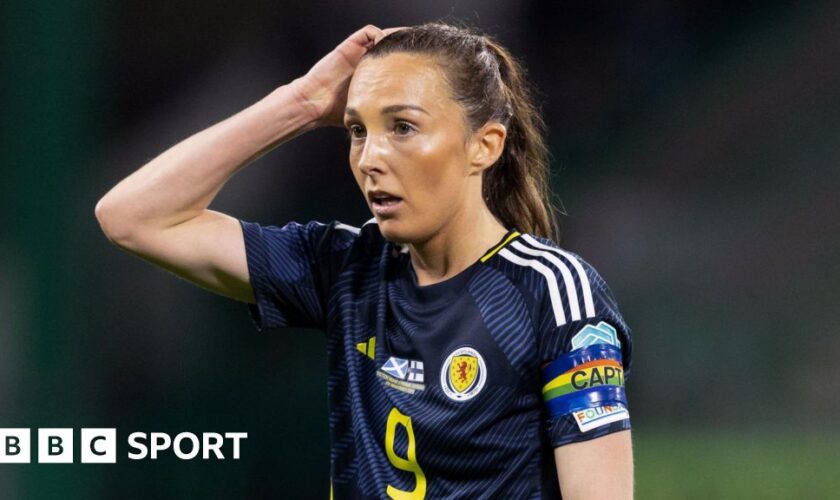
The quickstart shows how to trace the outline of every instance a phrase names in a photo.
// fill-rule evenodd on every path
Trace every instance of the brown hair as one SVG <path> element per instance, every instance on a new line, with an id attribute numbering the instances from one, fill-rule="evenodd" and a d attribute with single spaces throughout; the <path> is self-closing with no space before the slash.
<path id="1" fill-rule="evenodd" d="M 432 22 L 399 30 L 390 34 L 367 52 L 364 57 L 377 57 L 391 53 L 406 52 L 433 56 L 442 69 L 453 97 L 463 107 L 470 132 L 475 131 L 492 119 L 505 125 L 507 132 L 504 150 L 498 161 L 483 173 L 482 194 L 491 212 L 507 227 L 515 227 L 521 231 L 559 241 L 559 230 L 551 199 L 548 150 L 544 140 L 545 124 L 533 102 L 532 94 L 526 81 L 524 68 L 512 55 L 495 40 L 472 29 L 438 22 Z"/>

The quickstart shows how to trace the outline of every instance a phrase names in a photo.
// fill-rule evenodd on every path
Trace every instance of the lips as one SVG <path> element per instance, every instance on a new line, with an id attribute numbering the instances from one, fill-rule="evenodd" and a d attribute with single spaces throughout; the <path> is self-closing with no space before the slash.
<path id="1" fill-rule="evenodd" d="M 381 216 L 392 214 L 396 211 L 402 202 L 401 198 L 385 191 L 379 190 L 373 190 L 368 192 L 368 198 L 371 202 L 374 213 Z"/>
<path id="2" fill-rule="evenodd" d="M 368 192 L 368 198 L 371 202 L 378 203 L 391 203 L 396 202 L 401 200 L 401 198 L 397 196 L 386 191 L 380 190 L 372 190 Z"/>

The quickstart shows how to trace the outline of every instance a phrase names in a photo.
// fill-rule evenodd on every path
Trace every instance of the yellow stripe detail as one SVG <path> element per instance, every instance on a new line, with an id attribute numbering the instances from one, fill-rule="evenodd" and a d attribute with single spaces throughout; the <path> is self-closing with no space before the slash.
<path id="1" fill-rule="evenodd" d="M 366 342 L 357 343 L 357 350 L 362 353 L 366 355 L 372 359 L 375 359 L 375 348 L 376 340 L 375 336 L 372 337 Z"/>
<path id="2" fill-rule="evenodd" d="M 494 255 L 512 240 L 521 234 L 515 230 L 502 242 L 483 256 L 479 261 L 484 262 L 490 258 Z"/>

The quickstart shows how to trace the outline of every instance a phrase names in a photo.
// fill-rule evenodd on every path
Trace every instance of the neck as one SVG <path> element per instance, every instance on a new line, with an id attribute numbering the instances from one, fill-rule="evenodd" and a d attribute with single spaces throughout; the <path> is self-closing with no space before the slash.
<path id="1" fill-rule="evenodd" d="M 418 285 L 423 286 L 443 281 L 461 272 L 483 256 L 486 251 L 506 234 L 507 230 L 492 214 L 482 200 L 474 210 L 460 210 L 457 216 L 448 221 L 439 231 L 426 241 L 409 244 L 410 257 L 417 277 Z"/>

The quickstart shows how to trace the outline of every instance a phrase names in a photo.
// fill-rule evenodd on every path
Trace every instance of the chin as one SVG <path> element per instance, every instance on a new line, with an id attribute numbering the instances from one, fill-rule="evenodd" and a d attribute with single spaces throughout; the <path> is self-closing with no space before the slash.
<path id="1" fill-rule="evenodd" d="M 409 243 L 410 239 L 400 222 L 392 218 L 387 218 L 383 219 L 377 219 L 379 229 L 384 238 L 394 243 L 401 244 Z"/>
<path id="2" fill-rule="evenodd" d="M 416 224 L 394 218 L 385 218 L 378 221 L 379 230 L 385 239 L 394 243 L 403 245 L 406 244 L 414 244 L 423 242 L 429 239 L 434 232 L 420 227 Z"/>
<path id="3" fill-rule="evenodd" d="M 407 244 L 425 240 L 424 239 L 421 231 L 417 232 L 417 228 L 406 222 L 395 218 L 385 218 L 378 221 L 379 229 L 384 238 L 396 244 Z"/>

